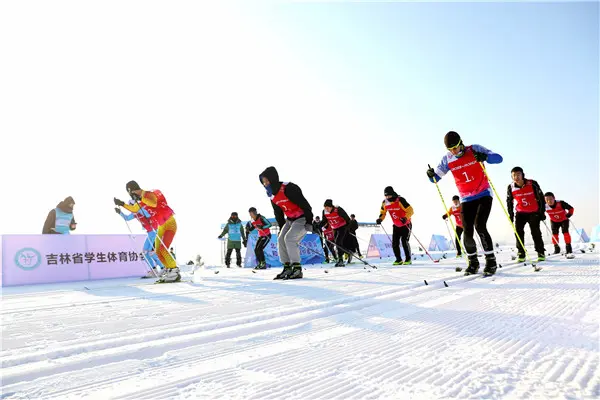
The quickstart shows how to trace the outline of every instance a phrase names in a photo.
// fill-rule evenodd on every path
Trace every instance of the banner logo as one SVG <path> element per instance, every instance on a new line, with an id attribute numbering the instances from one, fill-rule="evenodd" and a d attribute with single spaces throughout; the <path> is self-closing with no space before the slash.
<path id="1" fill-rule="evenodd" d="M 15 256 L 15 264 L 20 268 L 27 271 L 36 269 L 41 263 L 42 259 L 41 254 L 35 249 L 27 247 L 29 248 L 23 248 L 18 251 Z"/>

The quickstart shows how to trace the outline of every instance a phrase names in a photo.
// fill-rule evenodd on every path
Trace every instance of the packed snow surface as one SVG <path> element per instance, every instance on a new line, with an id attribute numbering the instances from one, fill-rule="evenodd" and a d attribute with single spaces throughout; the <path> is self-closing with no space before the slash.
<path id="1" fill-rule="evenodd" d="M 600 397 L 599 350 L 599 254 L 577 252 L 574 261 L 557 255 L 547 259 L 539 273 L 530 266 L 515 265 L 507 250 L 497 254 L 502 266 L 494 277 L 466 276 L 453 270 L 464 261 L 447 258 L 436 264 L 421 256 L 413 265 L 396 267 L 377 259 L 376 269 L 356 263 L 341 269 L 326 265 L 307 266 L 302 280 L 273 281 L 280 268 L 254 272 L 249 269 L 207 267 L 183 275 L 194 281 L 157 285 L 150 280 L 135 279 L 4 288 L 2 298 L 2 399 L 334 399 L 485 398 L 588 399 Z"/>

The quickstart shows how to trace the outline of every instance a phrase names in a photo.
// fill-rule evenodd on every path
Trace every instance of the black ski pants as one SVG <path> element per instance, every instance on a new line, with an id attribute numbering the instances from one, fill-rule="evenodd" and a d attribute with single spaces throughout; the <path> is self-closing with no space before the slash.
<path id="1" fill-rule="evenodd" d="M 475 229 L 480 237 L 485 254 L 493 254 L 494 251 L 491 237 L 487 229 L 487 223 L 491 210 L 493 199 L 489 195 L 481 198 L 461 203 L 461 217 L 463 224 L 463 241 L 466 252 L 468 256 L 473 256 L 477 254 L 477 245 L 474 237 Z"/>
<path id="2" fill-rule="evenodd" d="M 402 261 L 400 247 L 400 242 L 402 243 L 402 247 L 404 251 L 405 257 L 405 261 L 411 261 L 411 251 L 409 243 L 412 227 L 412 223 L 408 223 L 410 224 L 399 227 L 393 224 L 392 247 L 393 251 L 397 261 Z"/>
<path id="3" fill-rule="evenodd" d="M 521 241 L 525 244 L 524 231 L 525 224 L 529 224 L 532 238 L 534 242 L 535 251 L 539 254 L 544 254 L 545 250 L 540 225 L 541 220 L 539 213 L 525 213 L 517 212 L 515 216 L 515 228 L 521 240 L 520 242 L 518 238 L 516 240 L 516 246 L 520 257 L 525 257 L 525 251 L 521 245 Z"/>

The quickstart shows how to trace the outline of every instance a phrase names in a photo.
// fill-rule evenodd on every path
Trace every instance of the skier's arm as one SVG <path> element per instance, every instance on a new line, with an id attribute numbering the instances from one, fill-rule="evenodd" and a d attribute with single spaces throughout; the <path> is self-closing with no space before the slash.
<path id="1" fill-rule="evenodd" d="M 125 221 L 129 221 L 135 218 L 135 214 L 131 213 L 127 215 L 122 212 L 120 214 L 123 218 Z"/>
<path id="2" fill-rule="evenodd" d="M 44 224 L 42 234 L 52 234 L 57 233 L 52 230 L 52 229 L 55 225 L 56 216 L 56 212 L 53 208 L 48 214 Z"/>
<path id="3" fill-rule="evenodd" d="M 240 231 L 243 243 L 244 241 L 245 243 L 247 239 L 246 234 L 244 229 L 240 229 Z"/>
<path id="4" fill-rule="evenodd" d="M 434 177 L 429 177 L 430 181 L 433 182 L 439 182 L 444 175 L 449 171 L 448 161 L 446 155 L 444 155 L 444 156 L 438 165 L 434 170 L 435 173 Z"/>
<path id="5" fill-rule="evenodd" d="M 444 220 L 448 218 L 451 214 L 452 212 L 452 208 L 449 208 L 447 212 L 442 217 Z"/>
<path id="6" fill-rule="evenodd" d="M 290 182 L 285 189 L 285 194 L 291 202 L 297 205 L 303 210 L 305 219 L 307 224 L 312 224 L 313 216 L 312 208 L 308 202 L 305 198 L 299 186 Z"/>
<path id="7" fill-rule="evenodd" d="M 222 237 L 226 235 L 224 234 L 227 234 L 229 230 L 229 223 L 228 221 L 225 225 L 225 226 L 222 232 L 219 236 Z"/>
<path id="8" fill-rule="evenodd" d="M 379 215 L 378 219 L 382 221 L 385 219 L 387 212 L 387 211 L 385 207 L 385 201 L 383 201 L 381 206 Z"/>
<path id="9" fill-rule="evenodd" d="M 411 205 L 407 202 L 405 198 L 401 197 L 399 197 L 401 205 L 405 209 L 406 215 L 406 219 L 410 220 L 413 215 L 414 215 L 414 211 Z"/>
<path id="10" fill-rule="evenodd" d="M 72 217 L 69 227 L 70 230 L 72 231 L 76 229 L 76 224 L 77 224 L 74 218 L 75 217 Z"/>
<path id="11" fill-rule="evenodd" d="M 285 216 L 281 208 L 273 202 L 272 201 L 272 205 L 274 212 L 276 221 L 281 229 L 285 224 Z"/>
<path id="12" fill-rule="evenodd" d="M 573 215 L 574 213 L 574 208 L 565 201 L 561 201 L 562 208 L 566 210 L 569 217 Z"/>
<path id="13" fill-rule="evenodd" d="M 252 232 L 255 228 L 250 222 L 247 222 L 246 226 L 245 227 L 246 233 Z"/>
<path id="14" fill-rule="evenodd" d="M 504 158 L 500 155 L 488 149 L 483 146 L 477 144 L 473 144 L 471 149 L 475 152 L 487 154 L 487 157 L 486 162 L 490 164 L 498 164 L 502 162 Z"/>
<path id="15" fill-rule="evenodd" d="M 344 220 L 347 224 L 350 224 L 350 218 L 347 213 L 342 207 L 338 207 L 338 213 Z"/>
<path id="16" fill-rule="evenodd" d="M 261 218 L 263 225 L 263 229 L 270 228 L 271 228 L 272 225 L 268 219 L 267 219 L 263 216 L 261 216 Z"/>
<path id="17" fill-rule="evenodd" d="M 544 194 L 541 189 L 537 181 L 533 180 L 532 184 L 538 205 L 538 212 L 541 216 L 541 214 L 545 214 L 545 205 Z"/>
<path id="18" fill-rule="evenodd" d="M 506 202 L 507 208 L 511 221 L 514 220 L 514 209 L 513 198 L 512 189 L 511 185 L 508 185 Z"/>

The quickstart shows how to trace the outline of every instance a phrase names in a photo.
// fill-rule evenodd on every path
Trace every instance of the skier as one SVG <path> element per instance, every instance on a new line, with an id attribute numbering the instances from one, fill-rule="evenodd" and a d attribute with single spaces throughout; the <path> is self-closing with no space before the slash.
<path id="1" fill-rule="evenodd" d="M 173 240 L 177 230 L 177 224 L 175 219 L 174 212 L 169 206 L 163 193 L 159 190 L 152 190 L 150 191 L 142 190 L 136 181 L 131 181 L 126 184 L 126 190 L 135 202 L 133 205 L 129 205 L 118 199 L 114 198 L 115 205 L 122 207 L 133 213 L 137 213 L 142 208 L 150 214 L 150 219 L 154 221 L 158 227 L 154 247 L 162 264 L 165 268 L 165 272 L 157 281 L 157 283 L 166 283 L 179 282 L 181 279 L 180 271 L 175 260 L 169 252 L 169 248 Z"/>
<path id="2" fill-rule="evenodd" d="M 278 173 L 275 167 L 269 166 L 258 176 L 271 200 L 277 222 L 280 228 L 278 243 L 279 258 L 283 265 L 283 270 L 273 279 L 298 279 L 303 277 L 299 245 L 306 233 L 313 231 L 313 215 L 311 206 L 305 198 L 299 186 L 290 182 L 280 182 Z"/>
<path id="3" fill-rule="evenodd" d="M 245 247 L 247 245 L 245 232 L 242 228 L 242 223 L 238 216 L 238 212 L 232 212 L 222 232 L 218 237 L 220 239 L 227 234 L 228 235 L 227 250 L 225 257 L 225 263 L 227 268 L 230 268 L 231 258 L 231 254 L 235 248 L 236 253 L 236 265 L 241 268 L 242 259 L 241 254 L 242 241 Z"/>
<path id="4" fill-rule="evenodd" d="M 144 257 L 154 272 L 150 271 L 146 277 L 148 278 L 154 276 L 154 273 L 159 274 L 164 267 L 163 266 L 154 250 L 154 246 L 156 239 L 156 229 L 158 228 L 158 224 L 150 218 L 149 212 L 142 208 L 136 213 L 124 214 L 119 207 L 115 207 L 115 212 L 121 216 L 125 221 L 129 221 L 135 218 L 138 220 L 146 232 L 147 236 L 143 246 L 143 251 Z M 130 200 L 128 205 L 132 206 L 136 203 L 132 200 Z"/>
<path id="5" fill-rule="evenodd" d="M 359 226 L 354 214 L 350 214 L 350 222 L 348 228 L 349 235 L 348 238 L 349 246 L 349 250 L 358 254 L 358 257 L 362 258 L 362 255 L 360 251 L 360 248 L 356 234 L 356 232 Z"/>
<path id="6" fill-rule="evenodd" d="M 329 226 L 334 232 L 334 243 L 336 244 L 338 260 L 334 267 L 344 267 L 344 261 L 343 256 L 346 252 L 344 249 L 346 240 L 348 225 L 350 221 L 350 218 L 344 209 L 338 206 L 334 206 L 331 199 L 327 199 L 324 204 L 324 209 L 322 213 L 322 219 L 328 227 Z M 352 259 L 352 254 L 348 252 L 348 263 L 350 263 Z"/>
<path id="7" fill-rule="evenodd" d="M 411 218 L 414 213 L 412 206 L 402 197 L 397 194 L 391 186 L 384 188 L 384 194 L 385 198 L 382 203 L 379 216 L 376 222 L 379 226 L 389 211 L 393 224 L 392 247 L 396 259 L 393 265 L 412 265 L 411 251 L 409 243 L 412 227 Z M 405 256 L 405 262 L 402 261 L 400 247 L 401 240 Z"/>
<path id="8" fill-rule="evenodd" d="M 566 247 L 567 258 L 573 258 L 571 241 L 571 237 L 569 231 L 570 219 L 574 212 L 574 208 L 566 202 L 562 200 L 556 201 L 553 192 L 548 192 L 544 194 L 545 204 L 546 202 L 545 210 L 551 221 L 552 240 L 554 245 L 554 254 L 560 254 L 559 237 L 559 230 L 562 229 Z"/>
<path id="9" fill-rule="evenodd" d="M 48 214 L 43 227 L 42 234 L 70 234 L 70 231 L 75 230 L 77 224 L 75 221 L 73 214 L 73 210 L 75 203 L 72 197 L 69 196 L 59 203 L 57 205 L 54 209 L 50 210 Z"/>
<path id="10" fill-rule="evenodd" d="M 268 219 L 257 213 L 256 207 L 251 207 L 248 211 L 251 219 L 246 226 L 246 237 L 248 237 L 250 232 L 257 228 L 258 234 L 258 239 L 256 242 L 254 251 L 258 263 L 255 269 L 267 269 L 264 250 L 271 239 L 271 234 L 270 227 L 272 226 Z"/>
<path id="11" fill-rule="evenodd" d="M 546 220 L 544 195 L 538 183 L 534 180 L 526 179 L 522 168 L 517 166 L 511 170 L 511 176 L 513 181 L 507 188 L 507 197 L 506 201 L 508 211 L 511 221 L 514 221 L 516 231 L 519 236 L 516 241 L 516 245 L 518 250 L 518 262 L 525 262 L 525 250 L 520 243 L 525 243 L 524 230 L 525 225 L 529 224 L 530 230 L 538 257 L 537 262 L 545 261 L 545 250 L 542 236 L 540 228 L 540 222 Z M 516 209 L 516 216 L 513 210 Z"/>
<path id="12" fill-rule="evenodd" d="M 445 221 L 450 215 L 454 215 L 456 226 L 455 224 L 456 234 L 455 243 L 457 251 L 457 258 L 460 258 L 462 255 L 462 251 L 459 240 L 462 236 L 463 230 L 463 226 L 461 218 L 461 207 L 460 200 L 459 196 L 455 195 L 452 199 L 453 204 L 448 210 L 442 217 Z"/>
<path id="13" fill-rule="evenodd" d="M 503 160 L 502 156 L 476 144 L 465 146 L 459 134 L 454 131 L 449 131 L 443 139 L 448 152 L 443 157 L 436 169 L 431 168 L 427 169 L 427 175 L 432 183 L 437 183 L 446 174 L 451 171 L 458 189 L 461 203 L 461 218 L 463 225 L 464 246 L 468 257 L 468 267 L 464 275 L 476 274 L 479 269 L 479 262 L 477 256 L 477 248 L 474 236 L 474 230 L 480 236 L 486 260 L 484 274 L 493 275 L 497 268 L 497 264 L 494 252 L 492 239 L 487 229 L 487 221 L 491 210 L 493 198 L 489 182 L 481 164 L 486 161 L 490 164 L 500 164 Z"/>

